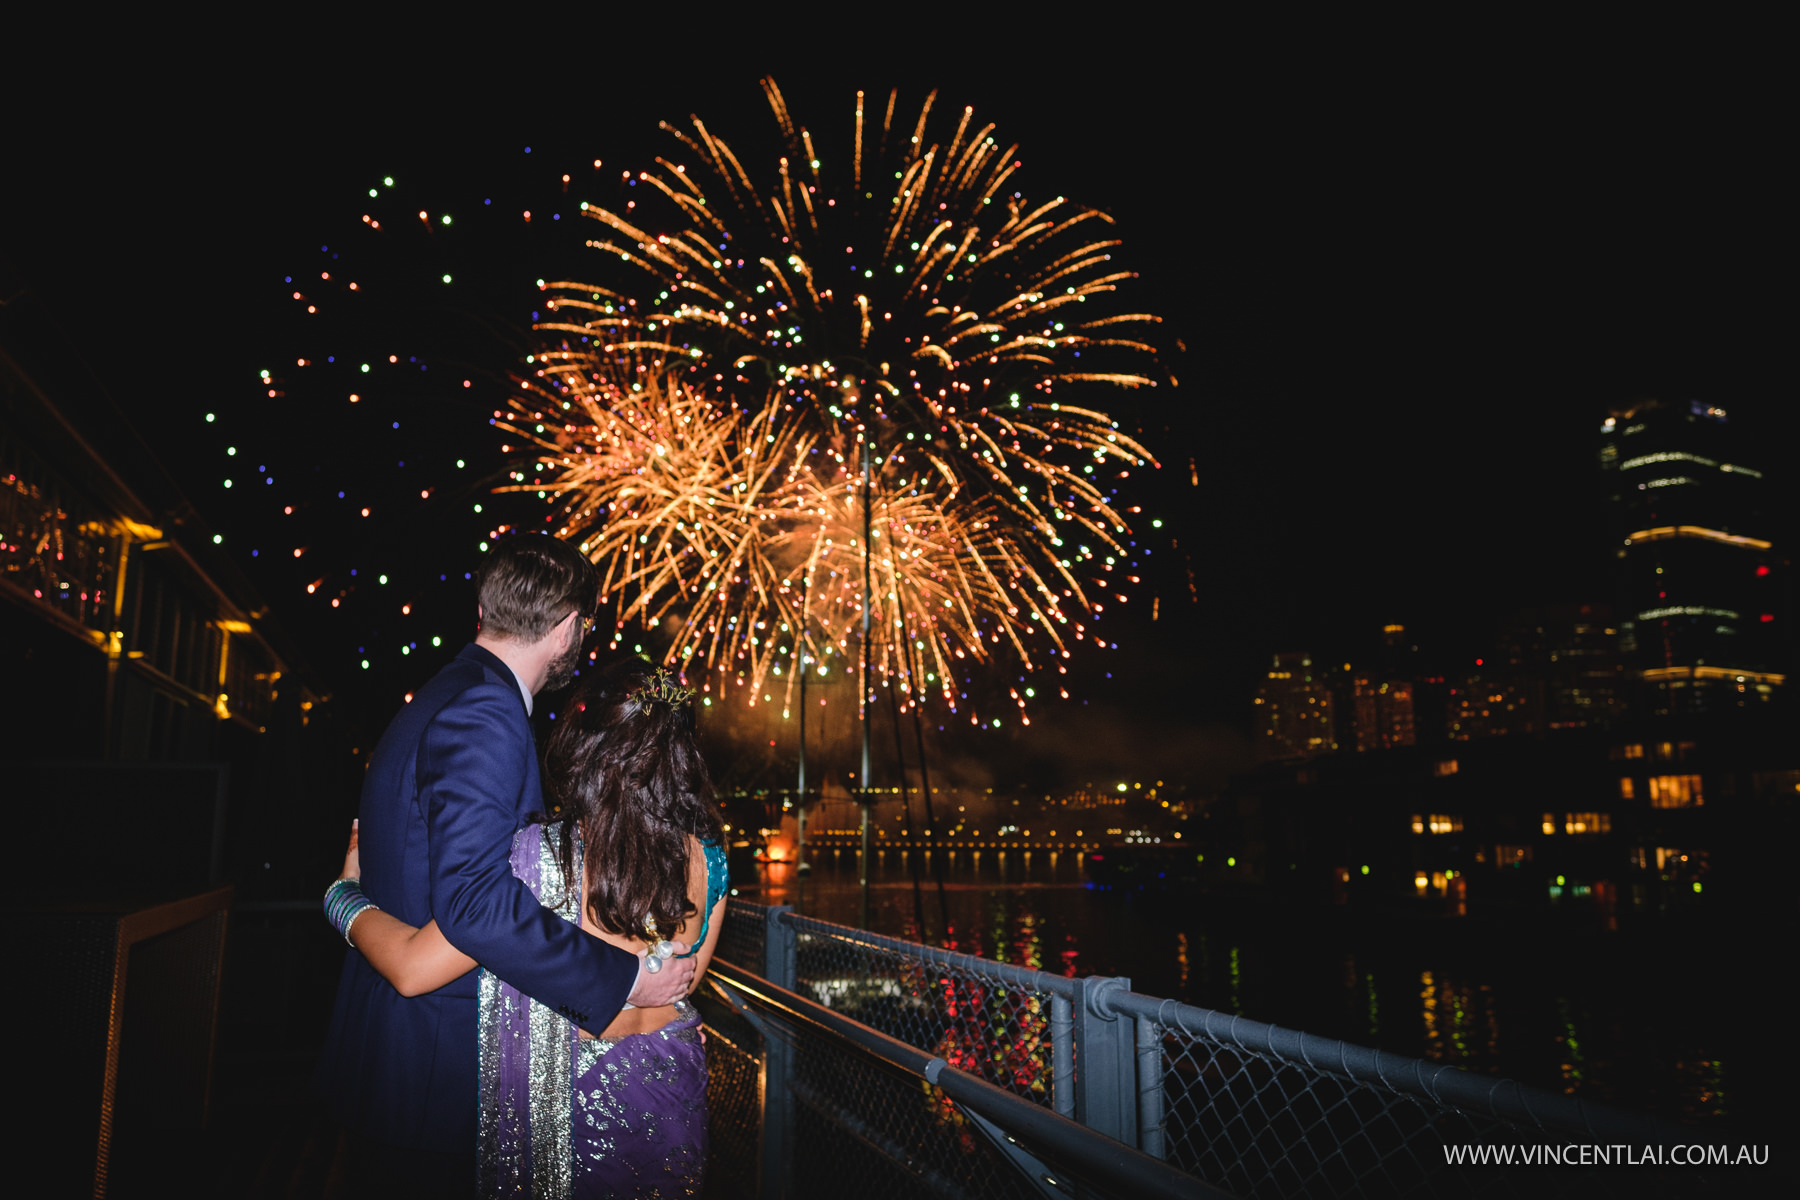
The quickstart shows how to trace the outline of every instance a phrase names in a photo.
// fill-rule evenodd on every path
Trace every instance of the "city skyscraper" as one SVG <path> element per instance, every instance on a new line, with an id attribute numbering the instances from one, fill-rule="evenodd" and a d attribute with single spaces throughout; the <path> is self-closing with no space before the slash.
<path id="1" fill-rule="evenodd" d="M 1616 410 L 1602 423 L 1599 458 L 1616 522 L 1620 649 L 1629 674 L 1639 685 L 1637 703 L 1646 714 L 1698 713 L 1768 701 L 1786 681 L 1778 598 L 1780 563 L 1765 505 L 1765 480 L 1756 451 L 1745 445 L 1724 409 L 1697 400 L 1683 403 L 1649 400 Z"/>
<path id="2" fill-rule="evenodd" d="M 1322 671 L 1316 670 L 1308 653 L 1278 653 L 1254 697 L 1257 758 L 1264 761 L 1288 758 L 1308 758 L 1337 749 L 1332 695 Z"/>
<path id="3" fill-rule="evenodd" d="M 1355 750 L 1363 752 L 1416 744 L 1414 693 L 1411 668 L 1417 655 L 1407 641 L 1404 625 L 1388 624 L 1383 627 L 1380 651 L 1374 671 L 1357 671 L 1352 674 L 1350 698 Z"/>
<path id="4" fill-rule="evenodd" d="M 1564 604 L 1534 607 L 1517 612 L 1502 626 L 1494 658 L 1498 670 L 1509 673 L 1521 686 L 1531 729 L 1558 729 L 1610 724 L 1623 714 L 1617 627 L 1610 606 L 1591 604 Z"/>
<path id="5" fill-rule="evenodd" d="M 1356 748 L 1359 752 L 1413 745 L 1416 741 L 1412 682 L 1402 680 L 1385 680 L 1359 673 L 1353 677 L 1354 727 Z"/>
<path id="6" fill-rule="evenodd" d="M 1471 672 L 1454 681 L 1449 689 L 1447 735 L 1453 742 L 1535 733 L 1541 726 L 1535 722 L 1526 680 L 1508 672 L 1489 669 Z"/>

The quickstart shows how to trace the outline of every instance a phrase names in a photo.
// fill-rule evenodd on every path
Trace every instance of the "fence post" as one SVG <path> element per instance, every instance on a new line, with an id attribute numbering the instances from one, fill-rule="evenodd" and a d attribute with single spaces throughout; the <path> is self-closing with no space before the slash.
<path id="1" fill-rule="evenodd" d="M 1102 999 L 1109 992 L 1130 991 L 1129 978 L 1097 976 L 1076 980 L 1077 992 L 1073 1008 L 1076 1067 L 1075 1119 L 1083 1125 L 1134 1147 L 1138 1144 L 1138 1105 L 1133 1021 L 1120 1019 Z"/>
<path id="2" fill-rule="evenodd" d="M 763 976 L 772 983 L 791 991 L 796 990 L 797 968 L 797 938 L 794 929 L 780 918 L 794 911 L 791 905 L 773 905 L 765 909 L 765 948 Z"/>
<path id="3" fill-rule="evenodd" d="M 1049 1024 L 1052 1046 L 1052 1108 L 1058 1115 L 1074 1119 L 1076 1106 L 1074 1070 L 1074 1027 L 1071 998 L 1053 992 L 1050 997 L 1050 1011 Z"/>
<path id="4" fill-rule="evenodd" d="M 1138 1016 L 1135 1020 L 1136 1035 L 1138 1128 L 1140 1139 L 1139 1149 L 1155 1158 L 1166 1159 L 1164 1120 L 1164 1076 L 1162 1027 L 1148 1017 Z"/>
<path id="5" fill-rule="evenodd" d="M 781 1200 L 791 1194 L 794 1110 L 793 1094 L 790 1085 L 792 1058 L 791 1032 L 780 1020 L 771 1018 L 764 1023 L 761 1081 L 762 1129 L 759 1196 L 764 1200 Z M 797 971 L 795 930 L 779 918 L 793 911 L 792 906 L 769 906 L 765 911 L 764 978 L 781 987 L 794 991 Z"/>

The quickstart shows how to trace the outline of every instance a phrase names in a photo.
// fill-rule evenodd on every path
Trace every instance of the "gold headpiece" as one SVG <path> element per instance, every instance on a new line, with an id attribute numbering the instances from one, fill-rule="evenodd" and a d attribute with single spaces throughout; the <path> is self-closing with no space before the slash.
<path id="1" fill-rule="evenodd" d="M 659 702 L 675 706 L 683 705 L 695 695 L 695 690 L 679 685 L 672 674 L 667 669 L 657 669 L 649 677 L 644 686 L 628 694 L 627 699 L 640 712 L 646 711 L 650 704 Z"/>

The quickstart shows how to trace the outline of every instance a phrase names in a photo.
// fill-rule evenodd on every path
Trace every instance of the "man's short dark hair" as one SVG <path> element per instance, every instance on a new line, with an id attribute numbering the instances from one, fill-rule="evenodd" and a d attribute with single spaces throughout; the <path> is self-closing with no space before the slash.
<path id="1" fill-rule="evenodd" d="M 591 615 L 597 604 L 598 580 L 591 563 L 575 547 L 545 534 L 519 534 L 499 542 L 483 560 L 475 575 L 483 632 L 487 636 L 536 642 L 573 611 L 584 617 Z"/>

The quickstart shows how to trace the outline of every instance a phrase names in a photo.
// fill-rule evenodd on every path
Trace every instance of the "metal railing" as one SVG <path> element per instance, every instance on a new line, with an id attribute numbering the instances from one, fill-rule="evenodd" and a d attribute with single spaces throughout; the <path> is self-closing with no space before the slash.
<path id="1" fill-rule="evenodd" d="M 926 1054 L 989 1086 L 1176 1167 L 1196 1186 L 1216 1187 L 1245 1197 L 1438 1196 L 1510 1195 L 1522 1187 L 1554 1193 L 1591 1192 L 1596 1171 L 1451 1163 L 1453 1147 L 1602 1145 L 1643 1147 L 1695 1141 L 1693 1133 L 1651 1118 L 1498 1079 L 1132 992 L 1127 979 L 1052 975 L 802 917 L 789 910 L 732 899 L 718 956 L 831 1013 Z M 1652 1168 L 1631 1173 L 1635 1195 L 1677 1195 L 1719 1184 L 1717 1172 Z"/>
<path id="2" fill-rule="evenodd" d="M 54 1117 L 39 1131 L 26 1126 L 38 1162 L 39 1194 L 133 1194 L 150 1186 L 163 1142 L 204 1130 L 210 1114 L 222 966 L 233 888 L 223 888 L 161 904 L 47 903 L 15 923 L 12 945 L 18 958 L 57 983 L 54 1030 L 17 1039 L 13 1051 L 20 1077 L 34 1080 L 33 1110 Z"/>
<path id="3" fill-rule="evenodd" d="M 829 924 L 777 909 L 773 929 L 765 915 L 765 945 L 792 944 L 794 964 L 787 986 L 908 1044 L 939 1055 L 953 1066 L 1066 1116 L 1075 1116 L 1069 980 L 1036 971 Z"/>
<path id="4" fill-rule="evenodd" d="M 1109 1137 L 1094 1132 L 903 1042 L 731 963 L 715 958 L 709 982 L 731 1009 L 707 1004 L 710 1126 L 739 1144 L 715 1148 L 707 1193 L 770 1198 L 841 1194 L 850 1185 L 862 1196 L 1023 1197 L 1151 1197 L 1232 1200 L 1230 1195 Z M 749 1155 L 742 1134 L 756 1130 L 757 1153 Z M 753 1185 L 741 1168 L 752 1159 L 760 1165 Z"/>

